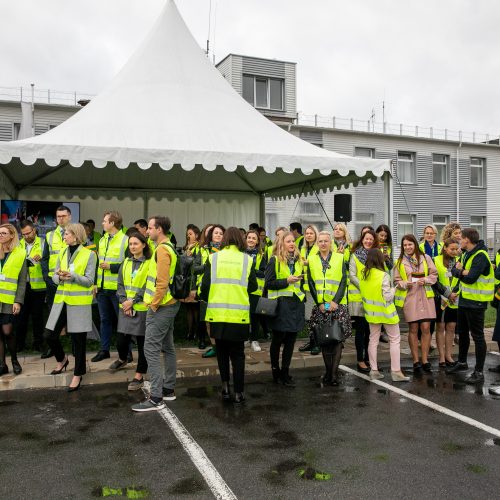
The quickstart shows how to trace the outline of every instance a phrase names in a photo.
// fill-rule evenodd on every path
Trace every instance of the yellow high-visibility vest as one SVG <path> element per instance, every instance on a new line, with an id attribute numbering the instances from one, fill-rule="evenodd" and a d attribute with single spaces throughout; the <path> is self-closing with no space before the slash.
<path id="1" fill-rule="evenodd" d="M 36 262 L 32 261 L 34 265 L 28 267 L 29 282 L 32 290 L 46 290 L 46 284 L 42 272 L 41 261 Z M 29 258 L 38 255 L 41 257 L 43 254 L 43 249 L 45 244 L 44 240 L 37 236 L 36 236 L 30 251 L 25 255 Z M 21 247 L 26 253 L 26 242 L 23 238 L 20 242 Z"/>
<path id="2" fill-rule="evenodd" d="M 46 243 L 49 249 L 48 276 L 52 277 L 54 272 L 58 257 L 60 252 L 67 246 L 62 237 L 61 232 L 62 227 L 58 226 L 55 229 L 47 233 L 46 234 Z"/>
<path id="3" fill-rule="evenodd" d="M 134 273 L 132 272 L 133 266 L 133 258 L 126 258 L 123 263 L 121 269 L 124 287 L 127 299 L 134 300 L 137 293 L 142 291 L 146 283 L 149 270 L 150 259 L 147 259 L 142 262 L 139 267 Z M 147 311 L 147 307 L 144 302 L 133 303 L 133 309 L 137 311 Z M 118 304 L 121 309 L 123 304 Z"/>
<path id="4" fill-rule="evenodd" d="M 434 263 L 436 266 L 438 273 L 438 281 L 444 286 L 452 290 L 459 284 L 459 279 L 455 277 L 448 275 L 449 272 L 447 267 L 443 264 L 443 255 L 441 254 L 435 258 Z M 451 309 L 457 309 L 459 305 L 448 302 L 448 307 Z"/>
<path id="5" fill-rule="evenodd" d="M 78 306 L 91 305 L 93 300 L 93 283 L 88 287 L 82 286 L 78 284 L 60 280 L 53 303 L 65 303 L 71 306 Z M 62 251 L 59 260 L 59 268 L 64 271 L 70 271 L 82 276 L 85 275 L 85 271 L 90 258 L 93 254 L 92 251 L 80 245 L 75 251 L 72 257 L 72 263 L 68 262 L 69 251 L 67 246 Z"/>
<path id="6" fill-rule="evenodd" d="M 268 299 L 277 299 L 280 297 L 293 297 L 294 295 L 299 298 L 300 301 L 304 301 L 305 295 L 301 288 L 301 282 L 300 281 L 293 283 L 289 283 L 287 287 L 283 289 L 275 290 L 268 288 Z M 281 262 L 275 256 L 275 267 L 276 279 L 287 279 L 292 274 L 287 263 Z M 297 260 L 294 264 L 294 270 L 293 275 L 298 276 L 303 275 L 303 265 L 301 260 Z"/>
<path id="7" fill-rule="evenodd" d="M 144 296 L 144 303 L 148 305 L 151 304 L 156 291 L 157 265 L 156 254 L 160 245 L 158 245 L 155 249 L 153 256 L 149 262 L 146 284 L 146 288 Z M 169 253 L 171 258 L 170 273 L 169 285 L 173 282 L 177 259 L 177 254 L 168 242 L 164 242 L 160 244 L 165 247 Z M 169 287 L 168 286 L 165 294 L 160 302 L 160 306 L 167 303 L 173 299 Z"/>
<path id="8" fill-rule="evenodd" d="M 214 254 L 210 255 L 209 260 L 211 268 L 211 281 L 205 321 L 242 324 L 250 324 L 250 308 L 247 288 L 252 266 L 252 260 L 250 256 L 238 250 L 237 246 L 231 245 Z"/>
<path id="9" fill-rule="evenodd" d="M 329 262 L 329 267 L 324 274 L 320 255 L 318 253 L 309 259 L 309 272 L 316 289 L 318 303 L 332 302 L 338 290 L 344 274 L 344 262 L 342 254 L 338 253 L 332 252 Z M 348 300 L 345 293 L 339 304 L 346 304 Z"/>
<path id="10" fill-rule="evenodd" d="M 460 295 L 465 299 L 483 302 L 493 301 L 495 284 L 494 271 L 488 255 L 485 250 L 480 250 L 467 260 L 464 268 L 468 270 L 471 268 L 473 260 L 480 254 L 484 254 L 488 260 L 489 264 L 489 271 L 487 275 L 480 275 L 476 282 L 472 284 L 467 284 L 461 281 L 460 288 Z"/>
<path id="11" fill-rule="evenodd" d="M 14 304 L 18 285 L 19 275 L 26 257 L 26 253 L 20 246 L 16 246 L 9 254 L 6 260 L 0 270 L 0 303 L 10 304 Z"/>
<path id="12" fill-rule="evenodd" d="M 363 304 L 365 318 L 368 323 L 379 324 L 395 324 L 399 323 L 399 317 L 394 302 L 388 302 L 383 298 L 382 285 L 384 277 L 387 273 L 375 268 L 371 268 L 367 278 L 365 279 L 362 272 L 359 281 Z"/>
<path id="13" fill-rule="evenodd" d="M 319 249 L 317 245 L 313 244 L 312 248 L 311 246 L 308 253 L 307 252 L 306 244 L 304 241 L 304 243 L 300 250 L 301 257 L 305 260 L 307 260 L 316 255 L 319 253 Z M 306 280 L 303 287 L 304 291 L 309 291 L 309 285 L 307 281 L 308 280 Z M 307 275 L 307 265 L 304 264 L 304 267 L 303 272 L 306 277 Z"/>
<path id="14" fill-rule="evenodd" d="M 403 307 L 405 299 L 407 294 L 407 290 L 397 288 L 395 296 L 395 305 L 399 307 Z M 405 268 L 403 262 L 401 262 L 398 268 L 401 277 L 403 281 L 408 281 L 408 279 Z M 434 293 L 430 285 L 424 285 L 425 290 L 427 298 L 434 298 Z M 428 265 L 424 254 L 423 257 L 424 276 L 427 277 L 429 273 Z"/>
<path id="15" fill-rule="evenodd" d="M 119 230 L 112 238 L 108 232 L 99 240 L 99 250 L 98 254 L 99 260 L 99 264 L 105 262 L 112 264 L 121 264 L 125 258 L 125 254 L 128 244 L 128 237 Z M 97 287 L 108 290 L 116 290 L 117 288 L 118 274 L 113 273 L 108 269 L 102 269 L 98 268 L 97 279 Z"/>

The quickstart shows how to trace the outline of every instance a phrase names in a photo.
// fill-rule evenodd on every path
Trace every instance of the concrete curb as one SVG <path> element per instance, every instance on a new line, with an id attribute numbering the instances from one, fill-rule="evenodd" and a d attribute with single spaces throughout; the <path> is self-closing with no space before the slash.
<path id="1" fill-rule="evenodd" d="M 23 368 L 23 373 L 17 376 L 11 373 L 0 377 L 0 392 L 5 391 L 27 389 L 42 389 L 67 387 L 72 377 L 72 370 L 59 375 L 49 375 L 55 364 L 54 358 L 47 360 L 42 360 L 37 356 L 27 356 L 18 358 Z M 201 351 L 194 348 L 178 348 L 177 378 L 181 379 L 206 378 L 219 375 L 216 358 L 205 359 L 201 358 Z M 117 383 L 128 384 L 134 377 L 136 364 L 132 364 L 119 371 L 112 373 L 107 368 L 116 358 L 116 354 L 112 354 L 111 358 L 96 364 L 87 362 L 87 372 L 83 380 L 83 385 L 93 385 Z M 269 357 L 268 344 L 263 344 L 263 352 L 255 353 L 246 348 L 246 374 L 271 373 Z M 323 367 L 323 360 L 321 355 L 313 356 L 295 351 L 291 365 L 292 370 L 308 368 Z M 356 366 L 356 355 L 351 340 L 346 347 L 342 357 L 342 364 Z M 380 344 L 378 355 L 378 360 L 383 363 L 388 362 L 390 358 L 387 344 Z M 408 348 L 402 343 L 401 350 L 401 359 L 403 363 L 411 366 L 411 357 Z M 496 351 L 498 347 L 496 342 L 487 341 L 488 351 Z M 435 368 L 437 356 L 430 357 Z M 474 346 L 472 342 L 470 352 L 474 353 Z M 94 353 L 88 353 L 88 360 L 92 357 Z M 455 346 L 455 356 L 459 347 Z M 73 366 L 71 358 L 69 366 Z"/>

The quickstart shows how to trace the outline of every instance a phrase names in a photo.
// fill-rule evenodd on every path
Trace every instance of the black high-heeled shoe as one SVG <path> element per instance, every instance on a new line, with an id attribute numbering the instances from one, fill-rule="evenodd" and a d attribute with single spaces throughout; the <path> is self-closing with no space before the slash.
<path id="1" fill-rule="evenodd" d="M 68 386 L 66 390 L 68 392 L 73 392 L 79 390 L 81 384 L 82 378 L 82 376 L 80 376 L 80 379 L 77 386 L 74 387 Z"/>
<path id="2" fill-rule="evenodd" d="M 61 374 L 64 369 L 65 372 L 69 363 L 69 358 L 66 358 L 66 360 L 61 369 L 57 370 L 52 370 L 50 373 L 50 375 L 54 375 Z"/>

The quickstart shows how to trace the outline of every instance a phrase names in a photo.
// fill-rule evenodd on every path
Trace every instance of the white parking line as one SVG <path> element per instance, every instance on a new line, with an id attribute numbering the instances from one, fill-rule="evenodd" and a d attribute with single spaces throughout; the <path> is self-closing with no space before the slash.
<path id="1" fill-rule="evenodd" d="M 436 411 L 451 417 L 497 437 L 500 437 L 500 430 L 487 425 L 435 403 L 413 394 L 394 386 L 379 380 L 372 380 L 366 375 L 360 373 L 344 365 L 340 365 L 339 368 L 345 372 L 351 374 L 396 393 L 421 404 Z"/>
<path id="2" fill-rule="evenodd" d="M 225 500 L 233 500 L 237 498 L 205 453 L 176 416 L 169 408 L 164 408 L 158 411 L 168 425 L 181 444 L 193 463 L 197 468 L 213 493 L 216 499 Z"/>

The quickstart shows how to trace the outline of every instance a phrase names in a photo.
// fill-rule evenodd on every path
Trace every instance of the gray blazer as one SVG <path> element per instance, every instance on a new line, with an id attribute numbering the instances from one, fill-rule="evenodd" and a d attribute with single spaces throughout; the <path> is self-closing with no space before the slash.
<path id="1" fill-rule="evenodd" d="M 68 333 L 75 332 L 92 332 L 92 310 L 91 305 L 78 306 L 70 305 L 66 305 L 67 322 L 66 326 Z M 73 272 L 71 274 L 71 283 L 75 283 L 81 286 L 90 288 L 94 285 L 96 266 L 97 261 L 95 252 L 91 252 L 89 258 L 84 275 L 79 275 Z M 54 330 L 57 321 L 63 309 L 64 303 L 54 303 L 51 309 L 49 317 L 46 326 L 47 330 Z M 64 252 L 64 256 L 69 259 L 68 264 L 72 263 L 77 255 L 83 247 L 80 245 L 74 253 L 70 260 L 69 257 L 69 252 Z M 55 284 L 59 285 L 59 276 L 54 272 L 52 279 Z M 60 269 L 60 255 L 56 263 L 55 272 Z"/>

